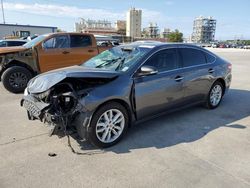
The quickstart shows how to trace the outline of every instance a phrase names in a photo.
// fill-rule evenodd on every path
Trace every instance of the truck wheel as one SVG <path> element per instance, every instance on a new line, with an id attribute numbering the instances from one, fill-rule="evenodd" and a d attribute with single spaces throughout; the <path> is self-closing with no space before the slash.
<path id="1" fill-rule="evenodd" d="M 13 66 L 9 68 L 8 68 L 3 72 L 2 77 L 2 82 L 5 88 L 9 91 L 13 93 L 18 93 L 23 92 L 26 87 L 28 82 L 32 77 L 32 75 L 30 71 L 23 67 L 17 66 Z"/>

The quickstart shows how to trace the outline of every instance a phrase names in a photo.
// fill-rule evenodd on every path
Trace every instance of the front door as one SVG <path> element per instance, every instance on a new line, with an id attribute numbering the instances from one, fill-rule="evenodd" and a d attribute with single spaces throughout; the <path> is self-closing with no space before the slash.
<path id="1" fill-rule="evenodd" d="M 157 114 L 166 111 L 166 110 L 175 106 L 181 105 L 184 95 L 182 84 L 182 78 L 183 80 L 182 71 L 180 68 L 178 57 L 176 49 L 165 49 L 158 52 L 149 59 L 143 66 L 152 66 L 159 70 L 157 74 L 145 76 L 139 76 L 134 78 L 135 88 L 135 101 L 137 116 L 138 120 Z"/>
<path id="2" fill-rule="evenodd" d="M 41 72 L 45 72 L 51 70 L 64 67 L 71 65 L 72 61 L 70 55 L 70 47 L 69 36 L 67 35 L 56 35 L 58 36 L 53 36 L 45 41 L 42 45 L 42 46 L 39 50 L 38 55 L 40 70 Z"/>

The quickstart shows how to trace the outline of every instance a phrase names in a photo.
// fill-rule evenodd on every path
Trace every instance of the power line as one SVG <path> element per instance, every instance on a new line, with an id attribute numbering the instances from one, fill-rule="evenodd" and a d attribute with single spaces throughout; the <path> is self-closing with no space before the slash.
<path id="1" fill-rule="evenodd" d="M 3 0 L 1 0 L 1 4 L 2 12 L 3 22 L 5 25 L 5 18 L 4 11 Z"/>

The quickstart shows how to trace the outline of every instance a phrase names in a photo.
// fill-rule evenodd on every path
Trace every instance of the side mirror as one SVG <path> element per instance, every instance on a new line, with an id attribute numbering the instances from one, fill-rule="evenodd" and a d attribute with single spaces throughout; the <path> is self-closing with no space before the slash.
<path id="1" fill-rule="evenodd" d="M 138 74 L 136 75 L 140 76 L 144 76 L 157 74 L 158 72 L 156 68 L 152 66 L 142 66 L 138 72 Z"/>

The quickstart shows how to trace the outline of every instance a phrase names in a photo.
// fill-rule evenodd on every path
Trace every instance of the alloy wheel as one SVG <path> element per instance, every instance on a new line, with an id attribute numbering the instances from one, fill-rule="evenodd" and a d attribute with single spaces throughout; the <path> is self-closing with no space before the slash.
<path id="1" fill-rule="evenodd" d="M 216 106 L 220 103 L 222 96 L 222 87 L 219 85 L 215 85 L 212 89 L 210 95 L 210 102 L 212 106 Z"/>
<path id="2" fill-rule="evenodd" d="M 99 140 L 100 141 L 104 143 L 110 143 L 118 139 L 121 135 L 124 129 L 125 123 L 125 118 L 123 114 L 120 110 L 116 109 L 112 109 L 105 111 L 100 117 L 97 122 L 96 129 L 96 135 Z"/>

